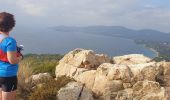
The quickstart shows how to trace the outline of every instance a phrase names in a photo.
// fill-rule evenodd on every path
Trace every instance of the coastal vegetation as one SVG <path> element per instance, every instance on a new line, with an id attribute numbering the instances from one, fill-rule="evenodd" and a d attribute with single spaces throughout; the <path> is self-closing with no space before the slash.
<path id="1" fill-rule="evenodd" d="M 25 60 L 21 61 L 19 71 L 19 76 L 20 74 L 23 78 L 24 76 L 24 79 L 29 77 L 31 75 L 41 73 L 47 72 L 51 74 L 53 76 L 55 76 L 55 68 L 58 63 L 58 62 L 63 56 L 64 55 L 56 54 L 40 54 L 42 55 L 34 54 L 26 54 L 28 55 L 24 55 L 24 59 Z"/>
<path id="2" fill-rule="evenodd" d="M 73 80 L 67 77 L 61 77 L 56 80 L 54 80 L 55 74 L 55 68 L 59 61 L 63 56 L 63 55 L 56 54 L 50 55 L 52 54 L 45 54 L 41 55 L 33 54 L 28 54 L 24 56 L 24 60 L 22 60 L 19 67 L 18 78 L 18 83 L 17 98 L 15 99 L 20 100 L 48 100 L 46 99 L 52 100 L 56 100 L 56 95 L 59 89 L 67 84 L 68 82 L 73 81 Z M 26 80 L 28 80 L 32 75 L 40 73 L 46 73 L 44 72 L 50 73 L 50 75 L 54 78 L 52 79 L 44 79 L 40 82 L 44 84 L 39 84 L 37 83 L 36 85 L 32 83 L 27 83 Z"/>
<path id="3" fill-rule="evenodd" d="M 165 60 L 166 61 L 170 61 L 170 42 L 160 42 L 156 41 L 158 42 L 154 41 L 140 40 L 136 40 L 134 41 L 138 44 L 144 44 L 146 47 L 151 48 L 157 52 L 158 54 L 158 56 L 154 58 L 154 60 L 159 61 Z"/>

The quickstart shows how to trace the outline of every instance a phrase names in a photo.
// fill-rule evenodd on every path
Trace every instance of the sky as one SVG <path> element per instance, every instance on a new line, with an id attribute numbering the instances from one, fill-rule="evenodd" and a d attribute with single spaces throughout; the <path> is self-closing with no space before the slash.
<path id="1" fill-rule="evenodd" d="M 153 29 L 161 31 L 170 33 L 170 8 L 169 3 L 170 5 L 170 0 L 0 0 L 0 12 L 5 11 L 14 14 L 16 19 L 17 25 L 17 27 L 23 26 L 28 27 L 51 27 L 64 25 L 65 26 L 92 26 L 96 25 L 113 26 L 122 26 L 133 29 Z"/>

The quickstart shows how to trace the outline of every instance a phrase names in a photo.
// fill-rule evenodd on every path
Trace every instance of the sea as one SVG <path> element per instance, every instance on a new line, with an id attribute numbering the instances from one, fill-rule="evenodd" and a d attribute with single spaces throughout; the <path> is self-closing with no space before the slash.
<path id="1" fill-rule="evenodd" d="M 81 48 L 94 50 L 97 53 L 107 54 L 109 57 L 118 56 L 129 54 L 143 54 L 146 56 L 153 58 L 157 56 L 157 54 L 152 50 L 148 48 L 143 45 L 136 44 L 133 40 L 124 38 L 107 36 L 100 35 L 87 33 L 73 32 L 63 32 L 54 30 L 50 28 L 33 28 L 21 27 L 23 28 L 18 28 L 13 30 L 10 34 L 13 37 L 17 40 L 17 44 L 20 45 L 24 45 L 24 49 L 23 53 L 26 54 L 65 54 L 72 50 L 76 49 L 77 48 Z"/>

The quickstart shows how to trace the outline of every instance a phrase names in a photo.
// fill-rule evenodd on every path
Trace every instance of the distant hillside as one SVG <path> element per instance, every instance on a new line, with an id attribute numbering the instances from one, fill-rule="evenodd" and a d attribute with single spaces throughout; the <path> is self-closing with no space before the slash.
<path id="1" fill-rule="evenodd" d="M 166 42 L 170 42 L 170 34 L 154 30 L 148 29 L 140 30 L 136 30 L 130 29 L 120 26 L 96 26 L 80 27 L 76 27 L 60 26 L 56 26 L 58 27 L 53 27 L 52 29 L 57 31 L 68 32 L 78 32 L 94 34 L 100 35 L 111 36 L 121 37 L 135 40 L 140 40 L 138 39 L 142 40 L 147 41 L 149 40 L 149 41 Z"/>

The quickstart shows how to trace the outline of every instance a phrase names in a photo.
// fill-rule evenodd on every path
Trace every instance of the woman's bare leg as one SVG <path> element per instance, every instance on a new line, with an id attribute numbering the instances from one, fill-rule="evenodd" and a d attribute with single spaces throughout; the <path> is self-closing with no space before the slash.
<path id="1" fill-rule="evenodd" d="M 2 88 L 0 88 L 0 100 L 2 100 Z"/>
<path id="2" fill-rule="evenodd" d="M 17 91 L 5 92 L 2 91 L 2 100 L 15 100 L 16 92 Z"/>

